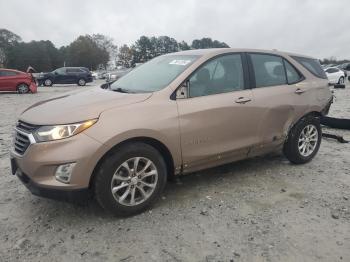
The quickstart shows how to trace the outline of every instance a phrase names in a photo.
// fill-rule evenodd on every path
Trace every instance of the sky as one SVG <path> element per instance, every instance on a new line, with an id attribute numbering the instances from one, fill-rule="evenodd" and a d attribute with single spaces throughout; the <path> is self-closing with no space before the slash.
<path id="1" fill-rule="evenodd" d="M 0 28 L 5 28 L 21 36 L 23 41 L 40 40 L 50 40 L 58 47 L 69 44 L 80 35 L 100 33 L 112 37 L 117 45 L 134 43 L 141 35 L 152 36 L 167 35 L 174 38 L 178 41 L 184 40 L 191 44 L 193 39 L 208 37 L 225 42 L 231 47 L 244 48 L 273 49 L 294 52 L 321 58 L 328 58 L 333 56 L 339 59 L 350 59 L 350 17 L 348 0 L 174 0 L 60 0 L 56 1 L 48 0 L 34 0 L 30 1 L 16 0 L 0 0 Z"/>

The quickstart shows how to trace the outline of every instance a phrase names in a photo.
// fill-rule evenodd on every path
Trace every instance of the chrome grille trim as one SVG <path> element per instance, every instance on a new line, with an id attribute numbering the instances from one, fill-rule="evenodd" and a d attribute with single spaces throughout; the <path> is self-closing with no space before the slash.
<path id="1" fill-rule="evenodd" d="M 36 143 L 35 139 L 32 133 L 28 133 L 18 128 L 18 124 L 15 129 L 15 133 L 14 135 L 13 142 L 14 152 L 20 156 L 24 154 L 30 145 Z M 33 129 L 34 131 L 37 127 L 36 125 L 35 129 Z"/>

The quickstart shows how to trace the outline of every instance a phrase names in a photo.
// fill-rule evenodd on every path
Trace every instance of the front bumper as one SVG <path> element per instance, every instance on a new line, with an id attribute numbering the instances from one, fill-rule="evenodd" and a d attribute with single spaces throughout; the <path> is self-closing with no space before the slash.
<path id="1" fill-rule="evenodd" d="M 68 190 L 61 190 L 50 188 L 46 188 L 39 185 L 34 182 L 25 174 L 21 170 L 17 168 L 16 171 L 12 170 L 12 171 L 27 188 L 32 194 L 38 196 L 52 199 L 65 201 L 72 202 L 84 202 L 92 197 L 92 193 L 90 189 L 86 188 L 82 189 Z M 10 165 L 13 166 L 13 163 Z"/>
<path id="2" fill-rule="evenodd" d="M 37 86 L 35 82 L 32 82 L 29 87 L 29 88 L 31 92 L 32 93 L 36 93 L 37 91 Z"/>
<path id="3" fill-rule="evenodd" d="M 33 143 L 29 145 L 24 154 L 20 155 L 13 148 L 11 151 L 11 158 L 12 172 L 17 175 L 33 194 L 46 196 L 57 195 L 59 191 L 68 196 L 75 194 L 74 192 L 84 191 L 89 188 L 91 176 L 96 165 L 105 152 L 104 146 L 99 142 L 82 133 L 66 139 L 41 143 Z M 70 182 L 66 184 L 56 180 L 55 175 L 58 166 L 67 163 L 72 163 L 76 163 L 71 174 Z"/>

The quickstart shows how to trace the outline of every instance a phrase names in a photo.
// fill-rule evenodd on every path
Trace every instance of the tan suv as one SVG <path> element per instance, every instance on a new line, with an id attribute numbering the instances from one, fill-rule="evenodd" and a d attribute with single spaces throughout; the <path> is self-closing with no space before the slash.
<path id="1" fill-rule="evenodd" d="M 104 208 L 118 215 L 129 215 L 142 211 L 159 197 L 169 176 L 183 174 L 263 154 L 281 149 L 291 162 L 298 164 L 310 161 L 317 154 L 321 141 L 320 116 L 328 112 L 332 98 L 326 75 L 315 58 L 274 51 L 235 49 L 221 49 L 193 50 L 159 56 L 132 71 L 115 82 L 107 89 L 96 88 L 68 94 L 35 104 L 22 113 L 16 126 L 14 145 L 11 154 L 12 173 L 17 175 L 33 194 L 54 198 L 75 199 L 93 194 Z"/>

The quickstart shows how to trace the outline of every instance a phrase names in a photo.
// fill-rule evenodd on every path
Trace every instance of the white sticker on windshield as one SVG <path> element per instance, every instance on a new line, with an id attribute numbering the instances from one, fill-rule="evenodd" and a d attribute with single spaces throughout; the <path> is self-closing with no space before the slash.
<path id="1" fill-rule="evenodd" d="M 192 61 L 190 60 L 174 60 L 172 61 L 168 64 L 175 65 L 179 65 L 184 66 L 190 63 Z"/>

